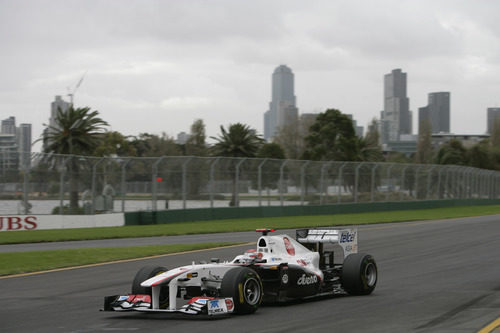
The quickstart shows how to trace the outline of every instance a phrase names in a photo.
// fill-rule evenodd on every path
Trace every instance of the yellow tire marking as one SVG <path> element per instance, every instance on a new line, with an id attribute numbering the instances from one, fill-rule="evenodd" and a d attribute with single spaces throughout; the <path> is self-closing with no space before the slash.
<path id="1" fill-rule="evenodd" d="M 244 298 L 243 287 L 242 283 L 239 283 L 238 286 L 239 294 L 239 298 L 240 304 L 243 304 L 244 302 Z"/>
<path id="2" fill-rule="evenodd" d="M 68 267 L 54 269 L 34 272 L 24 273 L 2 276 L 0 276 L 0 280 L 5 279 L 23 277 L 44 274 L 48 273 L 65 271 L 84 268 L 89 268 L 107 265 L 114 264 L 131 262 L 145 260 L 178 255 L 214 250 L 252 245 L 255 243 L 251 242 L 249 243 L 241 244 L 237 245 L 225 246 L 187 251 L 165 254 L 145 257 L 137 258 L 126 259 L 100 263 L 84 265 Z"/>
<path id="3" fill-rule="evenodd" d="M 500 327 L 500 317 L 498 318 L 485 327 L 481 329 L 478 333 L 489 333 L 496 329 L 496 328 Z"/>

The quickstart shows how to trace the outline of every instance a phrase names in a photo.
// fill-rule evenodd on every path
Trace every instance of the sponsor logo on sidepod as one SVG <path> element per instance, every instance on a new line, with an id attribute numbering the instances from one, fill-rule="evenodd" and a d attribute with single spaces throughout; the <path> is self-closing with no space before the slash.
<path id="1" fill-rule="evenodd" d="M 340 243 L 342 243 L 353 242 L 355 238 L 356 234 L 356 232 L 351 233 L 349 232 L 342 232 L 341 235 L 340 239 Z"/>
<path id="2" fill-rule="evenodd" d="M 317 283 L 318 280 L 316 275 L 310 276 L 306 276 L 306 274 L 304 274 L 298 279 L 297 284 L 298 285 L 309 285 Z"/>

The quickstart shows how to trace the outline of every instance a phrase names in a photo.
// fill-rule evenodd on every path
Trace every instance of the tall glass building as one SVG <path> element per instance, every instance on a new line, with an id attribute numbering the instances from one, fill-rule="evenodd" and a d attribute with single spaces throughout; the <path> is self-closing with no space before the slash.
<path id="1" fill-rule="evenodd" d="M 384 109 L 381 113 L 381 139 L 382 143 L 386 143 L 390 141 L 399 141 L 401 135 L 408 134 L 412 134 L 412 116 L 409 110 L 409 99 L 407 96 L 407 74 L 400 69 L 394 69 L 392 72 L 384 76 Z"/>
<path id="2" fill-rule="evenodd" d="M 279 65 L 274 71 L 272 75 L 272 99 L 269 105 L 269 110 L 264 113 L 264 138 L 269 141 L 277 134 L 279 129 L 297 120 L 298 118 L 298 110 L 296 106 L 296 98 L 294 94 L 294 75 L 289 67 L 285 65 Z"/>
<path id="3" fill-rule="evenodd" d="M 428 98 L 428 105 L 425 107 L 419 108 L 419 128 L 423 121 L 427 121 L 430 125 L 432 134 L 443 133 L 450 133 L 450 92 L 435 92 L 433 93 L 429 93 Z"/>

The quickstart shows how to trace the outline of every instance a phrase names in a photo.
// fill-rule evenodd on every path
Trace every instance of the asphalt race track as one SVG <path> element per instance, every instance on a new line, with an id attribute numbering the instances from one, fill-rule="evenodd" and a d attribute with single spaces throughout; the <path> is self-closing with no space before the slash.
<path id="1" fill-rule="evenodd" d="M 2 300 L 0 315 L 0 332 L 7 332 L 199 332 L 439 332 L 476 332 L 500 316 L 500 215 L 486 217 L 365 226 L 359 227 L 359 251 L 372 254 L 378 260 L 379 280 L 375 291 L 371 296 L 339 297 L 281 305 L 263 306 L 253 315 L 204 320 L 198 318 L 151 314 L 99 312 L 104 295 L 122 294 L 130 291 L 130 285 L 136 271 L 144 265 L 178 266 L 215 257 L 230 259 L 250 246 L 176 255 L 167 257 L 40 274 L 29 276 L 0 279 L 0 293 Z M 252 233 L 234 234 L 237 240 L 245 239 Z M 204 242 L 220 235 L 206 235 L 199 238 Z M 232 233 L 224 236 L 229 242 Z"/>

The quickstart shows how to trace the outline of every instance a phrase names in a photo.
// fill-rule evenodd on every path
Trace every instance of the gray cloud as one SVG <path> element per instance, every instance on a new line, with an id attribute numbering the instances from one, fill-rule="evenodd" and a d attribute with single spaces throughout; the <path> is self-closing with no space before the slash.
<path id="1" fill-rule="evenodd" d="M 500 3 L 485 0 L 473 1 L 390 0 L 382 1 L 231 1 L 164 1 L 142 0 L 99 1 L 67 0 L 26 1 L 3 0 L 0 4 L 0 73 L 0 117 L 16 116 L 19 122 L 32 122 L 36 137 L 48 119 L 50 103 L 55 95 L 63 95 L 74 86 L 84 72 L 88 73 L 75 98 L 77 105 L 88 105 L 101 111 L 104 118 L 116 129 L 130 135 L 145 132 L 176 134 L 187 130 L 194 119 L 204 117 L 210 135 L 215 135 L 220 125 L 241 121 L 262 130 L 262 117 L 270 98 L 270 76 L 275 67 L 283 63 L 290 65 L 296 76 L 296 93 L 301 113 L 335 107 L 353 115 L 363 126 L 378 113 L 382 105 L 382 76 L 394 68 L 401 68 L 409 74 L 408 86 L 411 108 L 415 110 L 427 103 L 427 93 L 434 91 L 452 91 L 452 131 L 482 134 L 485 128 L 486 107 L 495 105 L 499 89 L 500 61 L 500 27 L 497 22 Z"/>

